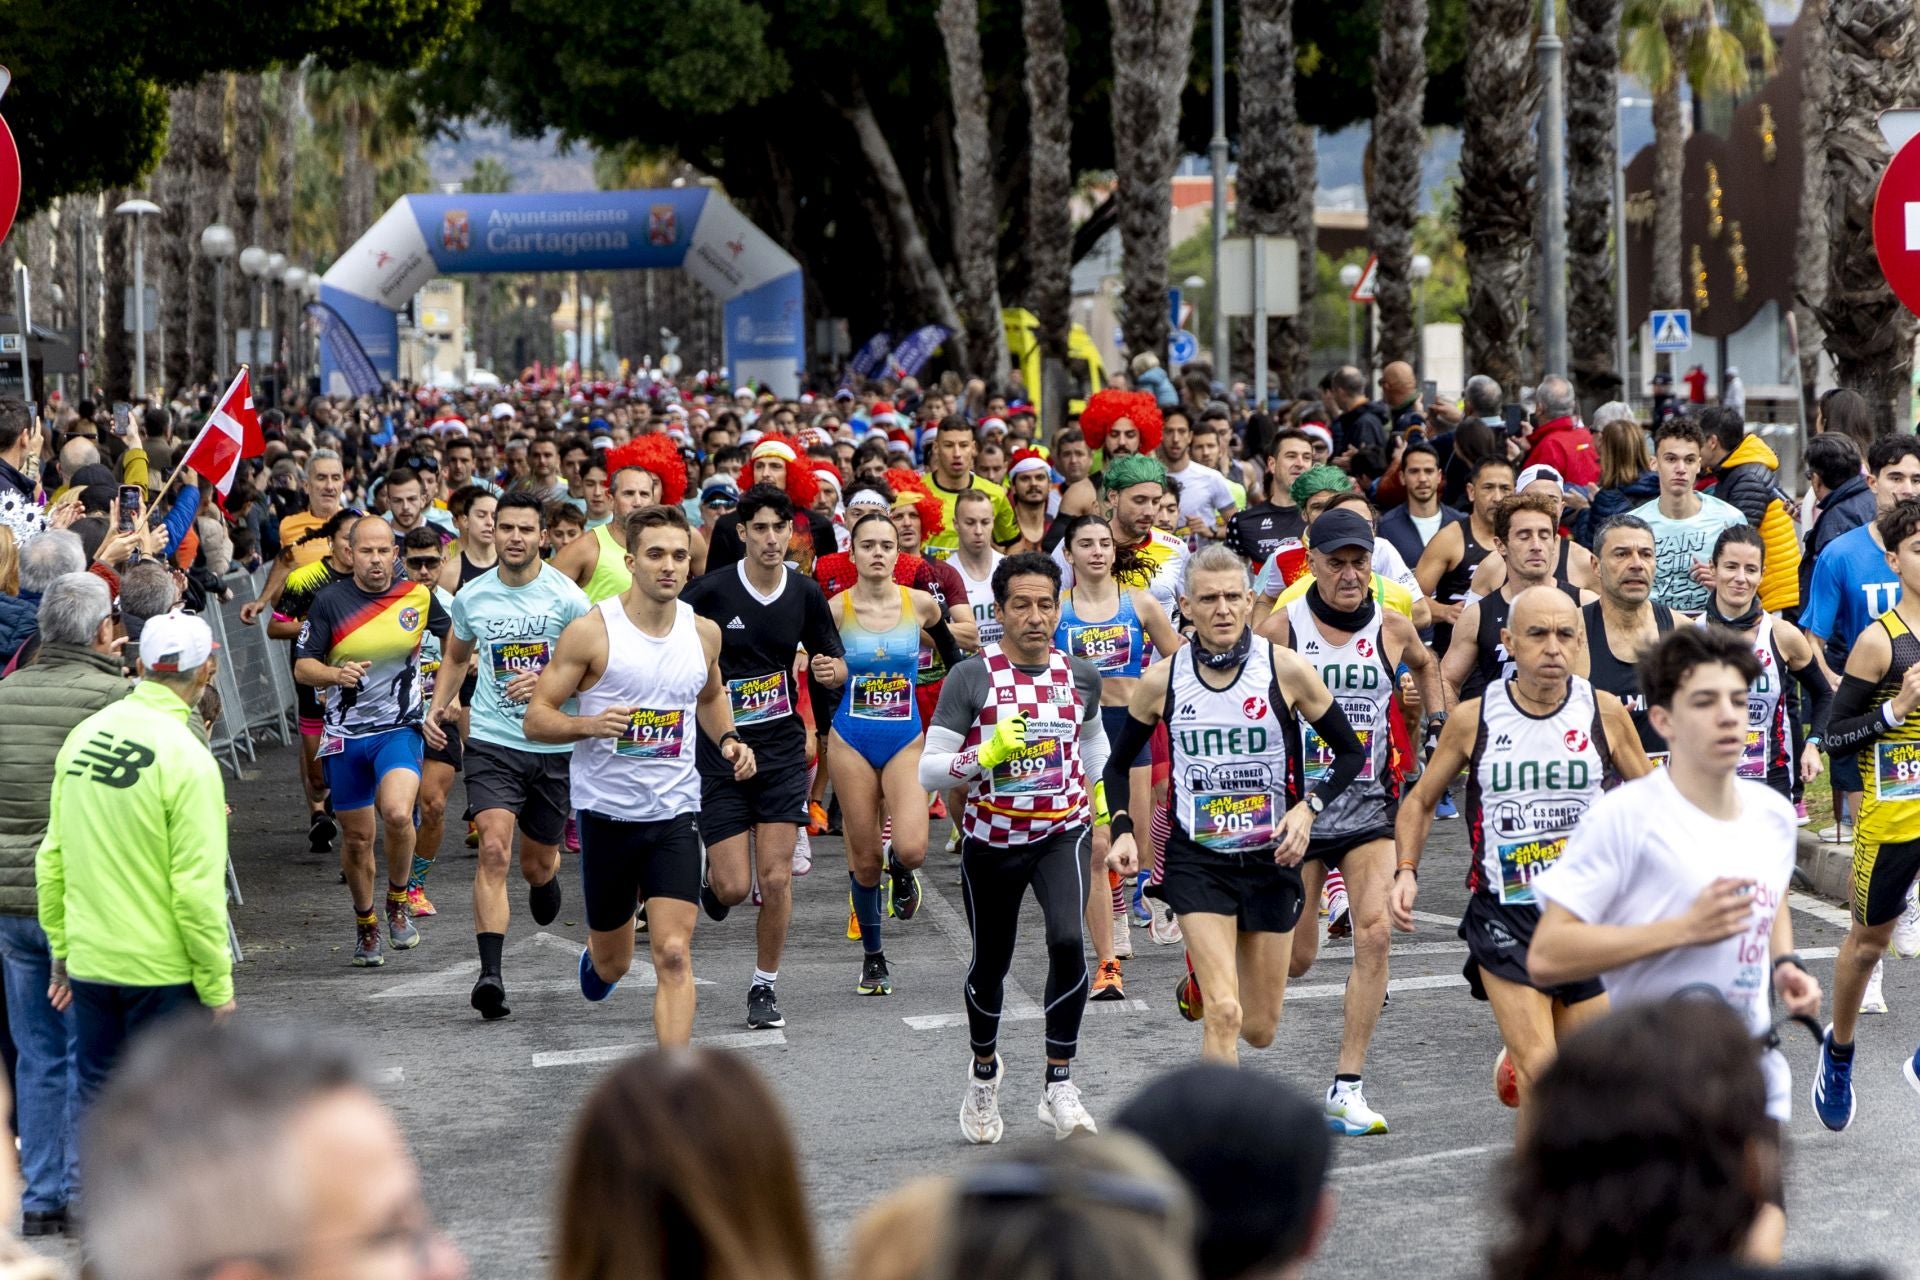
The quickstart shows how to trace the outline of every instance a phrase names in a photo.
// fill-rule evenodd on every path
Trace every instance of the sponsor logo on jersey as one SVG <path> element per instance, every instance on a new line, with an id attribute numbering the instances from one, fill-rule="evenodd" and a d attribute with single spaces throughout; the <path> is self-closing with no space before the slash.
<path id="1" fill-rule="evenodd" d="M 1267 702 L 1259 696 L 1253 696 L 1244 700 L 1242 706 L 1243 715 L 1250 720 L 1258 720 L 1263 718 L 1267 715 L 1269 708 Z"/>
<path id="2" fill-rule="evenodd" d="M 1316 654 L 1321 650 L 1318 641 L 1309 638 L 1305 643 L 1302 652 L 1310 654 Z"/>
<path id="3" fill-rule="evenodd" d="M 1509 836 L 1530 832 L 1561 831 L 1570 830 L 1586 812 L 1586 800 L 1562 800 L 1500 801 L 1488 810 L 1488 822 L 1495 834 Z"/>
<path id="4" fill-rule="evenodd" d="M 1496 736 L 1493 745 L 1494 749 L 1510 749 L 1512 745 L 1510 735 L 1503 733 Z"/>
<path id="5" fill-rule="evenodd" d="M 419 609 L 409 606 L 400 611 L 397 617 L 398 624 L 403 631 L 411 633 L 419 628 L 421 620 Z"/>
<path id="6" fill-rule="evenodd" d="M 1577 728 L 1567 730 L 1563 739 L 1566 748 L 1571 752 L 1579 753 L 1585 751 L 1590 746 L 1590 740 L 1585 732 Z"/>
<path id="7" fill-rule="evenodd" d="M 727 625 L 726 630 L 746 630 L 745 625 L 740 617 L 735 615 Z"/>
<path id="8" fill-rule="evenodd" d="M 1373 656 L 1373 647 L 1368 639 L 1361 637 L 1355 641 L 1355 650 L 1362 658 L 1369 658 Z"/>

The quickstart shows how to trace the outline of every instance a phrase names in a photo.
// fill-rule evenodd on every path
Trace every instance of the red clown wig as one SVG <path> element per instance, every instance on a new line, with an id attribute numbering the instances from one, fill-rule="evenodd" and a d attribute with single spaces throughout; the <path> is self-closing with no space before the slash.
<path id="1" fill-rule="evenodd" d="M 923 478 L 918 473 L 902 468 L 892 468 L 885 473 L 884 481 L 895 494 L 895 509 L 902 505 L 903 500 L 910 501 L 918 512 L 921 523 L 922 542 L 945 530 L 943 503 L 926 488 Z"/>
<path id="2" fill-rule="evenodd" d="M 1152 393 L 1115 390 L 1098 391 L 1089 398 L 1081 415 L 1079 424 L 1089 449 L 1101 450 L 1112 424 L 1123 418 L 1131 421 L 1141 435 L 1141 453 L 1151 453 L 1159 447 L 1163 430 L 1163 415 Z"/>
<path id="3" fill-rule="evenodd" d="M 769 433 L 764 435 L 753 445 L 750 456 L 755 460 L 767 455 L 770 446 L 784 447 L 785 453 L 779 453 L 777 449 L 771 451 L 786 463 L 785 491 L 799 512 L 810 510 L 818 492 L 818 482 L 812 471 L 813 466 L 820 465 L 819 460 L 808 458 L 804 448 L 798 440 L 792 437 Z M 751 466 L 746 474 L 751 478 Z"/>
<path id="4" fill-rule="evenodd" d="M 654 433 L 638 437 L 607 452 L 604 462 L 610 479 L 620 471 L 629 468 L 639 468 L 654 474 L 660 482 L 661 501 L 663 505 L 679 505 L 684 498 L 688 487 L 686 464 L 678 446 L 665 433 Z"/>

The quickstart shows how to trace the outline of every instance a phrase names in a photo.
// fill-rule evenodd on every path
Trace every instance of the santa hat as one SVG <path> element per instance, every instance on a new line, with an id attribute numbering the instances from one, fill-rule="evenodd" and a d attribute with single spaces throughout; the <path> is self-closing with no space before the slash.
<path id="1" fill-rule="evenodd" d="M 1023 449 L 1015 453 L 1007 472 L 1009 477 L 1033 471 L 1051 474 L 1051 468 L 1046 458 L 1036 451 L 1029 449 Z"/>

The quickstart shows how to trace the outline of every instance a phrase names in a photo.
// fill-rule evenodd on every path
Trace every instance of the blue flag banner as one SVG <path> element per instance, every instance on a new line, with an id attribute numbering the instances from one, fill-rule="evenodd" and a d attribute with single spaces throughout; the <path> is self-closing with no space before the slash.
<path id="1" fill-rule="evenodd" d="M 913 331 L 887 357 L 888 371 L 895 376 L 916 376 L 936 349 L 951 335 L 951 330 L 942 325 L 932 324 Z"/>
<path id="2" fill-rule="evenodd" d="M 381 389 L 382 381 L 378 372 L 349 324 L 333 307 L 321 302 L 309 302 L 305 307 L 306 314 L 318 321 L 321 339 L 325 346 L 333 368 L 344 376 L 353 395 L 377 395 Z"/>
<path id="3" fill-rule="evenodd" d="M 851 386 L 853 377 L 870 377 L 878 367 L 888 351 L 891 341 L 891 335 L 883 330 L 872 335 L 849 360 L 846 373 L 841 382 L 841 386 Z"/>

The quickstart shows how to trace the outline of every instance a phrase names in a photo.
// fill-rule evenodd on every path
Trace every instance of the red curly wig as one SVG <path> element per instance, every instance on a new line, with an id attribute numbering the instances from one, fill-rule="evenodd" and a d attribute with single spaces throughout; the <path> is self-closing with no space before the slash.
<path id="1" fill-rule="evenodd" d="M 660 482 L 662 505 L 679 505 L 685 497 L 688 486 L 686 465 L 678 446 L 664 433 L 654 433 L 638 437 L 607 452 L 604 462 L 610 479 L 620 471 L 629 468 L 639 468 L 654 474 Z"/>
<path id="2" fill-rule="evenodd" d="M 944 531 L 944 505 L 928 490 L 920 473 L 902 468 L 892 468 L 885 473 L 884 480 L 896 495 L 896 507 L 901 496 L 912 495 L 921 521 L 921 535 L 923 542 Z"/>
<path id="3" fill-rule="evenodd" d="M 809 458 L 803 445 L 793 437 L 768 432 L 755 442 L 750 451 L 750 455 L 770 443 L 784 444 L 797 460 L 786 463 L 786 477 L 785 490 L 799 512 L 810 510 L 818 492 L 818 482 L 811 469 L 817 465 L 825 465 L 823 461 Z M 750 463 L 746 475 L 750 482 L 752 472 Z"/>
<path id="4" fill-rule="evenodd" d="M 1163 429 L 1163 415 L 1152 393 L 1115 390 L 1098 391 L 1089 398 L 1081 415 L 1079 424 L 1089 449 L 1100 450 L 1112 425 L 1122 418 L 1130 420 L 1140 432 L 1142 453 L 1151 453 L 1157 449 L 1161 441 Z"/>

